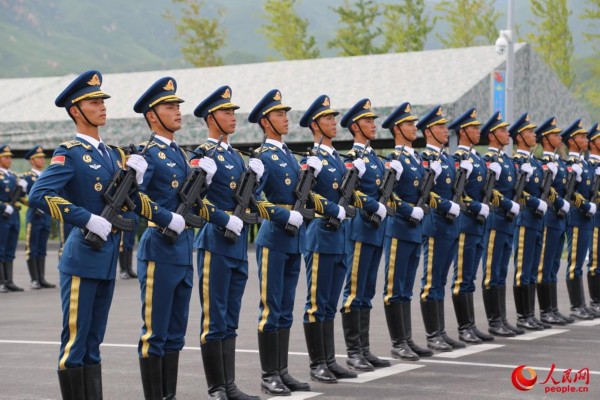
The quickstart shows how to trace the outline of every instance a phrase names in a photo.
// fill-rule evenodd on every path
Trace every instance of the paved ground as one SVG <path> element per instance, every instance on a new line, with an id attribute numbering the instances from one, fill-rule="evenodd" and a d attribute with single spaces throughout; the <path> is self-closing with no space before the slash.
<path id="1" fill-rule="evenodd" d="M 600 399 L 600 319 L 587 324 L 571 325 L 566 328 L 545 331 L 549 336 L 529 335 L 518 340 L 502 339 L 487 345 L 469 347 L 464 351 L 441 354 L 413 363 L 393 361 L 393 367 L 362 375 L 358 379 L 331 385 L 311 383 L 313 392 L 296 394 L 291 398 L 340 399 L 413 399 L 551 398 Z M 23 251 L 19 251 L 15 265 L 15 283 L 27 287 L 25 293 L 0 294 L 0 399 L 60 399 L 56 371 L 61 319 L 59 289 L 29 290 Z M 138 280 L 118 280 L 103 349 L 104 399 L 143 399 L 136 350 L 141 321 Z M 250 256 L 250 276 L 243 304 L 238 341 L 237 384 L 251 394 L 259 394 L 259 361 L 257 351 L 256 328 L 257 307 L 259 300 L 255 256 L 253 252 Z M 178 395 L 179 400 L 206 398 L 206 386 L 199 349 L 199 298 L 195 290 L 192 300 L 186 347 L 181 356 Z M 304 380 L 308 380 L 308 362 L 301 324 L 296 323 L 292 331 L 290 369 L 295 376 Z M 389 338 L 382 309 L 381 299 L 378 294 L 374 307 L 371 337 L 372 350 L 378 355 L 389 356 Z M 571 383 L 573 389 L 587 388 L 587 393 L 558 394 L 544 391 L 565 388 L 568 384 L 553 384 L 551 380 L 544 384 L 553 363 L 557 367 L 551 377 L 561 383 L 564 369 L 580 370 L 589 367 L 589 384 Z M 530 391 L 520 392 L 511 384 L 511 375 L 515 367 L 525 364 L 537 372 L 537 383 Z M 424 344 L 424 331 L 417 302 L 413 302 L 414 337 L 418 343 Z M 297 320 L 301 320 L 306 283 L 300 279 L 295 313 Z M 345 350 L 339 318 L 336 325 L 338 359 L 343 364 Z M 456 336 L 456 323 L 450 301 L 446 306 L 447 331 Z M 57 271 L 51 266 L 57 257 L 54 249 L 48 257 L 48 281 L 57 282 Z M 559 283 L 559 305 L 563 311 L 568 310 L 568 299 L 564 282 Z M 480 327 L 486 327 L 483 305 L 477 292 L 476 315 Z M 510 298 L 508 308 L 514 321 L 514 306 Z"/>

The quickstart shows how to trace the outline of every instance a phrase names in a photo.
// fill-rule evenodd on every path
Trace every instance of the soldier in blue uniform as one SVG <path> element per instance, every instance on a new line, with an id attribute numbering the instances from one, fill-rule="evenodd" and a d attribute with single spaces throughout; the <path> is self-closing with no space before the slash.
<path id="1" fill-rule="evenodd" d="M 517 170 L 527 174 L 527 182 L 523 193 L 519 201 L 522 208 L 516 222 L 513 244 L 514 281 L 513 290 L 518 319 L 517 326 L 528 330 L 541 330 L 545 328 L 535 317 L 536 271 L 540 261 L 542 249 L 542 233 L 544 221 L 543 216 L 547 210 L 547 203 L 540 198 L 543 172 L 541 163 L 532 156 L 532 150 L 536 145 L 536 135 L 534 129 L 538 126 L 530 124 L 527 117 L 521 117 L 510 129 L 513 140 L 516 144 L 517 148 L 513 161 Z"/>
<path id="2" fill-rule="evenodd" d="M 485 183 L 488 172 L 483 157 L 472 147 L 479 143 L 481 135 L 480 127 L 482 123 L 477 119 L 477 109 L 471 108 L 452 122 L 449 128 L 454 130 L 458 136 L 459 146 L 454 155 L 455 165 L 459 165 L 465 161 L 471 162 L 472 172 L 468 172 L 462 200 L 465 206 L 465 211 L 460 214 L 458 222 L 460 229 L 457 253 L 454 262 L 454 267 L 452 289 L 452 299 L 458 323 L 459 339 L 467 343 L 475 344 L 495 339 L 490 335 L 480 331 L 475 324 L 474 303 L 473 296 L 477 271 L 483 253 L 483 236 L 485 228 L 485 222 L 489 215 L 489 205 L 482 202 Z"/>
<path id="3" fill-rule="evenodd" d="M 424 165 L 434 171 L 436 182 L 432 189 L 429 205 L 432 210 L 423 222 L 423 246 L 424 252 L 423 275 L 421 282 L 421 308 L 427 336 L 427 346 L 435 350 L 448 351 L 458 348 L 465 348 L 464 344 L 449 337 L 445 330 L 444 305 L 445 286 L 449 269 L 456 255 L 459 235 L 459 222 L 460 206 L 451 200 L 453 196 L 453 184 L 456 174 L 455 164 L 453 158 L 447 155 L 443 148 L 448 143 L 448 135 L 447 120 L 444 116 L 441 106 L 436 106 L 420 119 L 417 125 L 418 129 L 423 132 L 427 145 L 421 156 L 423 160 Z M 464 159 L 459 166 L 466 169 L 472 168 L 472 164 Z"/>
<path id="4" fill-rule="evenodd" d="M 270 395 L 287 395 L 292 391 L 310 391 L 309 384 L 298 381 L 288 373 L 288 352 L 291 326 L 293 322 L 293 310 L 297 283 L 299 278 L 301 262 L 301 252 L 305 244 L 305 229 L 302 213 L 292 210 L 295 199 L 294 190 L 298 182 L 300 173 L 300 165 L 283 141 L 283 137 L 288 134 L 288 121 L 287 112 L 292 108 L 282 103 L 282 96 L 279 90 L 271 89 L 260 101 L 251 112 L 248 119 L 250 123 L 258 123 L 267 138 L 259 156 L 266 168 L 257 191 L 258 199 L 263 193 L 266 200 L 272 203 L 283 217 L 280 219 L 266 220 L 261 224 L 256 241 L 256 253 L 260 286 L 260 297 L 258 325 L 258 342 L 262 371 L 261 390 Z M 299 229 L 297 235 L 289 235 L 285 229 L 287 223 Z"/>
<path id="5" fill-rule="evenodd" d="M 545 173 L 552 173 L 552 186 L 548 196 L 549 208 L 544 217 L 543 243 L 541 260 L 537 268 L 537 292 L 540 309 L 540 321 L 549 324 L 563 325 L 574 322 L 572 318 L 564 316 L 553 309 L 553 304 L 557 304 L 557 275 L 564 246 L 566 225 L 564 216 L 569 213 L 570 203 L 563 199 L 566 181 L 567 167 L 565 163 L 556 152 L 563 145 L 560 135 L 561 130 L 557 126 L 556 118 L 552 117 L 539 126 L 536 130 L 537 140 L 543 149 L 543 154 L 540 160 Z"/>
<path id="6" fill-rule="evenodd" d="M 341 313 L 345 340 L 348 354 L 347 363 L 350 368 L 359 371 L 370 371 L 374 368 L 389 367 L 390 361 L 380 359 L 371 353 L 369 335 L 372 302 L 376 289 L 377 274 L 382 254 L 386 211 L 385 207 L 382 203 L 377 212 L 382 221 L 378 228 L 374 228 L 368 220 L 369 214 L 361 212 L 349 221 L 349 242 L 350 251 L 347 256 L 347 265 L 350 266 L 347 271 Z M 354 144 L 344 162 L 349 163 L 360 158 L 365 162 L 366 170 L 360 180 L 359 190 L 374 201 L 379 202 L 379 187 L 385 171 L 385 166 L 371 147 L 365 147 L 368 141 L 375 139 L 376 130 L 375 119 L 377 115 L 372 111 L 370 99 L 361 99 L 341 119 L 340 125 L 349 130 L 354 139 Z M 400 179 L 402 164 L 397 161 L 393 164 L 398 171 L 395 179 Z"/>
<path id="7" fill-rule="evenodd" d="M 495 174 L 494 194 L 492 198 L 493 211 L 487 219 L 483 245 L 484 250 L 482 261 L 483 274 L 482 287 L 484 304 L 489 327 L 487 331 L 496 336 L 509 337 L 526 333 L 523 329 L 511 325 L 506 319 L 506 279 L 508 272 L 508 265 L 512 251 L 513 235 L 515 225 L 514 220 L 520 212 L 520 206 L 513 201 L 517 172 L 512 160 L 502 149 L 510 143 L 510 136 L 507 128 L 508 124 L 503 120 L 500 112 L 495 112 L 481 129 L 481 135 L 487 135 L 489 142 L 488 152 L 483 156 L 489 170 Z"/>
<path id="8" fill-rule="evenodd" d="M 391 354 L 393 358 L 415 361 L 422 357 L 428 357 L 434 355 L 431 350 L 417 346 L 412 339 L 411 300 L 421 252 L 423 208 L 416 206 L 422 195 L 421 189 L 425 175 L 425 169 L 418 154 L 411 145 L 417 138 L 416 116 L 412 115 L 410 103 L 404 102 L 383 122 L 382 127 L 390 130 L 395 142 L 395 150 L 390 156 L 390 168 L 401 171 L 400 178 L 394 190 L 395 216 L 388 218 L 384 239 L 385 261 L 385 281 L 383 295 L 385 315 L 392 344 Z M 402 163 L 399 168 L 396 162 Z"/>
<path id="9" fill-rule="evenodd" d="M 596 317 L 596 313 L 586 307 L 585 296 L 583 285 L 583 266 L 591 243 L 594 223 L 593 218 L 597 210 L 597 204 L 589 202 L 592 189 L 592 182 L 596 172 L 583 157 L 582 153 L 588 149 L 587 131 L 582 126 L 581 120 L 576 120 L 573 124 L 564 130 L 561 135 L 564 142 L 570 150 L 567 162 L 570 172 L 575 174 L 576 182 L 575 192 L 572 198 L 566 200 L 571 201 L 571 208 L 568 215 L 566 232 L 567 240 L 567 264 L 566 279 L 571 307 L 571 317 L 581 320 L 588 320 Z"/>
<path id="10" fill-rule="evenodd" d="M 597 212 L 594 216 L 594 223 L 592 241 L 590 247 L 587 278 L 588 276 L 588 285 L 590 297 L 590 308 L 597 313 L 600 312 L 600 269 L 599 265 L 600 255 L 600 216 Z M 589 143 L 589 155 L 588 162 L 595 172 L 600 166 L 600 130 L 597 122 L 590 129 L 587 135 Z M 594 179 L 600 179 L 597 175 Z M 595 204 L 598 205 L 598 197 Z"/>
<path id="11" fill-rule="evenodd" d="M 235 133 L 236 121 L 235 110 L 240 107 L 231 102 L 232 92 L 230 86 L 222 86 L 200 103 L 193 112 L 195 116 L 204 119 L 208 127 L 208 140 L 195 150 L 205 155 L 212 154 L 216 161 L 216 171 L 206 195 L 205 205 L 201 214 L 208 223 L 197 234 L 193 246 L 198 249 L 197 265 L 200 282 L 200 300 L 202 309 L 200 341 L 203 361 L 210 397 L 220 399 L 258 399 L 241 392 L 235 384 L 235 352 L 237 331 L 242 297 L 248 277 L 247 249 L 248 245 L 248 230 L 241 219 L 232 214 L 236 204 L 234 195 L 241 176 L 246 170 L 243 158 L 229 143 L 229 136 Z M 267 219 L 289 218 L 289 211 L 263 203 L 258 209 L 260 216 Z M 250 158 L 249 166 L 260 181 L 264 171 L 264 166 L 259 158 Z M 233 232 L 237 237 L 237 241 L 231 242 L 224 237 L 225 229 Z M 221 144 L 215 149 L 219 136 L 223 136 Z M 270 216 L 270 209 L 274 214 Z"/>
<path id="12" fill-rule="evenodd" d="M 99 127 L 106 124 L 106 107 L 103 100 L 110 97 L 101 90 L 102 77 L 100 72 L 91 70 L 81 74 L 55 100 L 56 107 L 64 108 L 75 123 L 78 132 L 76 139 L 63 143 L 55 150 L 50 165 L 35 183 L 29 194 L 30 207 L 41 209 L 55 219 L 67 221 L 76 227 L 68 237 L 59 264 L 63 325 L 58 366 L 58 375 L 63 399 L 102 399 L 101 359 L 99 347 L 103 340 L 114 288 L 120 235 L 105 218 L 100 215 L 105 206 L 102 194 L 114 175 L 126 166 L 135 170 L 138 183 L 142 180 L 147 164 L 141 156 L 133 155 L 126 161 L 123 151 L 105 145 L 99 135 Z M 135 211 L 159 224 L 166 226 L 174 219 L 171 214 L 154 203 L 143 192 L 134 192 L 131 196 L 136 207 Z M 101 237 L 104 242 L 100 250 L 95 250 L 84 238 L 84 229 Z M 61 197 L 61 193 L 66 193 L 68 199 Z"/>
<path id="13" fill-rule="evenodd" d="M 357 377 L 354 372 L 346 370 L 337 363 L 335 357 L 334 321 L 340 295 L 348 268 L 347 254 L 350 253 L 348 237 L 349 222 L 344 208 L 336 205 L 341 195 L 340 190 L 347 167 L 331 144 L 337 133 L 335 116 L 339 113 L 331 109 L 329 96 L 321 95 L 310 106 L 300 120 L 300 126 L 310 129 L 315 141 L 316 160 L 310 157 L 306 160 L 308 165 L 315 169 L 317 180 L 313 192 L 325 199 L 316 202 L 315 207 L 318 217 L 308 225 L 306 236 L 306 248 L 304 253 L 308 291 L 304 317 L 304 330 L 310 359 L 311 379 L 326 383 L 335 383 L 338 379 Z M 355 205 L 372 213 L 380 210 L 379 203 L 356 190 L 354 201 Z M 358 170 L 359 179 L 365 172 L 366 168 L 363 159 L 356 159 L 350 164 Z M 328 225 L 329 217 L 336 218 L 340 223 L 339 229 L 333 230 Z M 320 159 L 323 168 L 318 173 L 316 165 Z M 322 137 L 320 149 L 316 148 Z"/>
<path id="14" fill-rule="evenodd" d="M 20 227 L 19 206 L 9 204 L 10 199 L 19 185 L 24 193 L 27 189 L 27 182 L 9 170 L 12 164 L 12 153 L 9 145 L 3 144 L 0 147 L 0 293 L 24 291 L 21 287 L 17 286 L 13 281 L 13 262 L 17 245 Z M 25 196 L 22 196 L 20 203 L 26 204 Z"/>
<path id="15" fill-rule="evenodd" d="M 145 399 L 174 399 L 176 395 L 179 355 L 184 346 L 193 282 L 193 267 L 192 250 L 194 230 L 181 224 L 176 242 L 172 244 L 161 234 L 161 227 L 149 221 L 148 227 L 141 238 L 137 255 L 142 305 L 141 314 L 143 322 L 138 347 L 140 368 Z M 177 84 L 174 78 L 164 77 L 155 82 L 135 103 L 133 110 L 143 115 L 149 127 L 156 135 L 152 143 L 143 143 L 140 148 L 147 146 L 145 157 L 148 164 L 140 188 L 165 209 L 174 213 L 179 203 L 178 187 L 182 184 L 189 172 L 188 158 L 175 142 L 175 132 L 181 128 L 180 104 L 184 101 L 176 95 Z M 211 164 L 214 170 L 214 162 L 207 158 L 199 164 L 210 170 L 205 164 Z M 213 178 L 209 173 L 207 179 Z"/>
<path id="16" fill-rule="evenodd" d="M 119 248 L 119 275 L 121 279 L 137 278 L 137 274 L 133 269 L 133 252 L 139 224 L 139 217 L 134 212 L 129 212 L 124 216 L 134 220 L 134 229 L 130 232 L 122 232 Z"/>
<path id="17" fill-rule="evenodd" d="M 50 288 L 55 288 L 56 286 L 45 281 L 45 263 L 47 243 L 49 237 L 51 222 L 51 216 L 41 210 L 32 208 L 28 208 L 26 215 L 26 256 L 28 268 L 31 280 L 31 289 Z M 45 166 L 45 155 L 42 146 L 35 146 L 25 154 L 24 158 L 31 163 L 32 169 L 24 173 L 21 177 L 28 182 L 27 188 L 31 191 L 31 188 L 42 172 Z"/>

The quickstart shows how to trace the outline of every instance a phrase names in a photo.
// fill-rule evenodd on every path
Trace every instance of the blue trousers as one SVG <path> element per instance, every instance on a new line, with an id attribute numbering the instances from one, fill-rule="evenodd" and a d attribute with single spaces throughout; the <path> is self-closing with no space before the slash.
<path id="1" fill-rule="evenodd" d="M 541 256 L 541 260 L 537 268 L 537 276 L 536 281 L 539 283 L 557 282 L 557 274 L 560 267 L 560 259 L 561 259 L 565 241 L 565 234 L 564 230 L 545 227 L 543 233 L 543 242 Z"/>
<path id="2" fill-rule="evenodd" d="M 384 240 L 385 258 L 385 273 L 384 296 L 384 302 L 387 306 L 392 303 L 403 301 L 411 301 L 413 293 L 413 289 L 419 262 L 421 251 L 421 243 L 408 242 L 399 239 L 386 236 Z"/>
<path id="3" fill-rule="evenodd" d="M 513 247 L 514 247 L 514 286 L 527 286 L 536 283 L 537 274 L 536 276 L 537 267 L 540 262 L 542 246 L 542 232 L 533 229 L 529 229 L 524 226 L 517 226 L 515 231 Z"/>
<path id="4" fill-rule="evenodd" d="M 595 226 L 593 229 L 591 242 L 589 248 L 590 248 L 589 252 L 589 256 L 588 269 L 593 275 L 600 273 L 599 260 L 600 262 L 600 242 L 599 244 L 600 236 L 600 227 Z"/>
<path id="5" fill-rule="evenodd" d="M 458 242 L 457 238 L 435 238 L 426 236 L 423 243 L 424 253 L 423 275 L 421 283 L 421 290 L 420 297 L 422 301 L 435 300 L 443 300 L 445 293 L 445 287 L 450 266 L 454 259 L 457 249 Z"/>
<path id="6" fill-rule="evenodd" d="M 582 277 L 583 265 L 589 249 L 593 235 L 592 230 L 585 229 L 581 229 L 575 226 L 568 226 L 566 231 L 567 241 L 567 266 L 566 277 L 568 280 L 572 280 L 576 277 Z"/>
<path id="7" fill-rule="evenodd" d="M 452 292 L 454 296 L 465 293 L 473 293 L 475 290 L 475 283 L 478 266 L 482 256 L 483 250 L 483 237 L 479 235 L 468 234 L 461 231 L 458 242 L 458 249 L 454 261 L 454 266 Z"/>
<path id="8" fill-rule="evenodd" d="M 347 263 L 350 267 L 347 272 L 345 282 L 342 312 L 349 312 L 351 309 L 372 308 L 372 300 L 375 294 L 376 288 L 378 270 L 382 254 L 382 247 L 357 241 L 351 242 L 353 251 L 347 255 Z"/>
<path id="9" fill-rule="evenodd" d="M 488 289 L 491 287 L 505 287 L 508 271 L 508 267 L 512 251 L 513 239 L 513 234 L 510 234 L 492 229 L 487 231 L 484 237 L 483 248 L 487 250 L 483 254 L 482 266 L 483 268 L 483 274 L 482 289 Z"/>
<path id="10" fill-rule="evenodd" d="M 26 259 L 34 259 L 44 257 L 46 256 L 48 238 L 49 238 L 51 220 L 50 216 L 46 214 L 39 216 L 34 214 L 36 212 L 30 209 L 27 212 L 25 246 Z"/>
<path id="11" fill-rule="evenodd" d="M 20 219 L 18 210 L 16 210 L 5 220 L 0 214 L 0 262 L 12 262 L 15 257 L 15 253 L 17 245 L 20 227 Z"/>
<path id="12" fill-rule="evenodd" d="M 63 221 L 59 221 L 59 231 L 58 229 L 59 237 L 60 247 L 58 251 L 58 256 L 60 260 L 60 258 L 62 254 L 64 246 L 68 237 L 74 226 Z"/>
<path id="13" fill-rule="evenodd" d="M 307 299 L 305 306 L 304 323 L 320 322 L 327 320 L 334 320 L 336 313 L 339 299 L 347 270 L 347 258 L 345 254 L 327 254 L 307 252 L 304 255 L 306 267 L 307 286 L 308 290 Z"/>

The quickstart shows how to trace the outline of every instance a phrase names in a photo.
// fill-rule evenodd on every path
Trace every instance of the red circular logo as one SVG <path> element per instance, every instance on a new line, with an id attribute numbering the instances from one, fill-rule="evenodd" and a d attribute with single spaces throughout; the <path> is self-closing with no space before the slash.
<path id="1" fill-rule="evenodd" d="M 521 365 L 514 369 L 512 375 L 512 383 L 514 387 L 521 391 L 527 391 L 533 388 L 537 380 L 537 375 L 534 369 Z M 528 372 L 529 377 L 526 377 L 524 371 Z"/>

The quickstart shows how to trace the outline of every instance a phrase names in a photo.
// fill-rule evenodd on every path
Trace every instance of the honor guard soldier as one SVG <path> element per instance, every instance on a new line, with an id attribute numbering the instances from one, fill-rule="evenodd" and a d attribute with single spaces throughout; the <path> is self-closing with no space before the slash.
<path id="1" fill-rule="evenodd" d="M 424 195 L 421 190 L 424 184 L 425 172 L 419 155 L 411 145 L 417 138 L 416 116 L 411 113 L 411 104 L 405 101 L 383 122 L 382 127 L 390 130 L 395 142 L 395 150 L 390 155 L 390 168 L 403 171 L 393 193 L 395 204 L 395 215 L 388 218 L 384 239 L 385 261 L 385 281 L 383 295 L 385 316 L 392 344 L 391 354 L 393 358 L 415 361 L 422 357 L 428 357 L 434 355 L 431 350 L 417 346 L 412 339 L 411 303 L 414 285 L 421 252 L 424 210 L 417 205 Z M 396 162 L 401 163 L 402 168 L 397 167 Z"/>
<path id="2" fill-rule="evenodd" d="M 599 265 L 600 255 L 600 214 L 594 214 L 594 223 L 592 239 L 592 243 L 590 248 L 587 278 L 588 276 L 588 285 L 591 302 L 590 303 L 590 308 L 597 313 L 600 312 L 600 269 Z M 587 135 L 589 143 L 589 155 L 588 162 L 595 172 L 600 166 L 600 130 L 597 122 L 590 129 Z M 592 190 L 597 190 L 600 178 L 597 174 L 594 178 L 594 185 Z M 598 192 L 592 192 L 591 197 L 598 206 Z"/>
<path id="3" fill-rule="evenodd" d="M 29 195 L 30 206 L 50 214 L 52 218 L 68 222 L 76 227 L 67 238 L 59 266 L 63 320 L 58 375 L 63 399 L 102 399 L 101 359 L 99 347 L 103 340 L 114 288 L 120 235 L 101 214 L 106 205 L 103 193 L 115 174 L 126 166 L 136 171 L 136 180 L 140 183 L 147 165 L 142 156 L 132 155 L 127 161 L 122 150 L 107 146 L 99 137 L 99 127 L 106 124 L 106 107 L 103 101 L 110 96 L 101 90 L 102 76 L 100 72 L 91 70 L 79 75 L 55 100 L 56 107 L 65 108 L 68 114 L 74 121 L 78 132 L 75 140 L 63 143 L 55 150 L 50 165 L 33 186 Z M 133 191 L 130 198 L 136 206 L 135 211 L 159 224 L 168 225 L 172 218 L 171 213 L 159 207 L 141 192 Z M 85 238 L 90 232 L 102 238 L 102 246 L 98 251 Z"/>
<path id="4" fill-rule="evenodd" d="M 349 221 L 350 252 L 347 256 L 347 271 L 341 313 L 345 340 L 348 354 L 347 363 L 350 368 L 357 371 L 371 371 L 375 368 L 387 367 L 391 365 L 389 361 L 380 359 L 370 352 L 369 333 L 371 308 L 376 289 L 377 274 L 382 254 L 386 212 L 385 206 L 381 203 L 376 213 L 383 222 L 375 229 L 368 219 L 368 214 L 361 212 Z M 349 163 L 361 157 L 367 169 L 360 179 L 359 190 L 375 202 L 379 201 L 379 189 L 386 167 L 371 147 L 366 147 L 369 141 L 374 140 L 376 133 L 375 114 L 371 108 L 370 99 L 361 99 L 343 117 L 340 122 L 341 126 L 348 129 L 354 138 L 354 144 L 344 162 Z M 402 164 L 397 161 L 394 163 L 397 181 L 400 177 L 402 172 Z"/>
<path id="5" fill-rule="evenodd" d="M 137 278 L 137 274 L 133 269 L 133 252 L 139 224 L 139 217 L 134 212 L 129 212 L 125 214 L 125 218 L 129 218 L 134 220 L 134 229 L 130 232 L 122 232 L 119 248 L 119 275 L 121 279 Z"/>
<path id="6" fill-rule="evenodd" d="M 430 197 L 429 205 L 432 210 L 424 221 L 423 234 L 424 250 L 423 275 L 421 283 L 421 309 L 425 325 L 428 347 L 435 350 L 444 351 L 466 347 L 463 343 L 450 338 L 445 331 L 444 306 L 445 286 L 449 269 L 456 255 L 459 235 L 459 226 L 458 217 L 460 213 L 460 205 L 452 201 L 453 195 L 453 183 L 457 173 L 453 159 L 444 152 L 443 147 L 448 143 L 448 135 L 447 120 L 443 115 L 442 106 L 436 106 L 418 121 L 417 128 L 422 131 L 427 143 L 426 149 L 422 153 L 423 164 L 435 172 L 435 182 Z M 472 168 L 471 163 L 465 160 L 460 163 L 461 168 Z"/>
<path id="7" fill-rule="evenodd" d="M 248 118 L 249 122 L 258 124 L 267 138 L 260 152 L 260 158 L 266 168 L 256 193 L 259 198 L 263 193 L 267 201 L 276 206 L 272 209 L 277 211 L 270 220 L 266 220 L 261 224 L 256 241 L 256 253 L 260 286 L 260 297 L 258 325 L 258 342 L 262 373 L 261 390 L 269 395 L 278 396 L 289 395 L 291 391 L 310 391 L 309 385 L 298 381 L 288 373 L 288 353 L 295 295 L 301 267 L 301 253 L 305 245 L 305 228 L 303 216 L 300 212 L 292 210 L 296 198 L 294 191 L 299 180 L 300 166 L 296 159 L 283 141 L 283 137 L 288 134 L 288 121 L 287 112 L 292 108 L 282 103 L 282 96 L 280 90 L 274 89 L 268 92 L 253 109 Z M 285 230 L 287 223 L 297 228 L 297 234 L 291 235 Z"/>
<path id="8" fill-rule="evenodd" d="M 348 236 L 349 221 L 347 221 L 345 208 L 337 205 L 341 198 L 340 190 L 346 171 L 346 166 L 332 145 L 332 139 L 337 136 L 335 116 L 340 113 L 330 108 L 330 98 L 322 94 L 310 106 L 300 120 L 300 126 L 311 129 L 315 142 L 314 151 L 316 155 L 305 159 L 308 167 L 314 168 L 317 179 L 313 189 L 315 193 L 315 209 L 318 217 L 308 226 L 306 234 L 306 249 L 304 255 L 306 270 L 308 292 L 304 316 L 304 331 L 310 359 L 310 375 L 312 380 L 325 383 L 335 383 L 339 379 L 357 377 L 354 372 L 346 370 L 337 363 L 335 357 L 334 321 L 340 295 L 348 268 L 346 255 L 350 252 Z M 379 208 L 379 203 L 356 191 L 353 203 L 374 214 Z M 366 168 L 363 159 L 356 159 L 350 164 L 357 169 L 359 178 L 365 173 Z M 336 231 L 333 224 L 340 226 Z"/>
<path id="9" fill-rule="evenodd" d="M 0 254 L 0 293 L 24 291 L 22 288 L 14 284 L 13 279 L 13 266 L 20 228 L 19 204 L 26 204 L 25 194 L 28 186 L 26 181 L 10 171 L 13 154 L 9 145 L 3 144 L 0 147 Z M 22 191 L 23 195 L 17 202 L 10 203 L 17 191 Z"/>
<path id="10" fill-rule="evenodd" d="M 566 279 L 571 307 L 571 317 L 580 320 L 589 320 L 595 317 L 596 313 L 586 307 L 585 295 L 583 287 L 583 267 L 592 239 L 593 225 L 593 218 L 597 210 L 597 204 L 589 201 L 592 191 L 592 182 L 595 176 L 595 169 L 583 158 L 582 153 L 588 149 L 587 131 L 583 129 L 581 120 L 576 120 L 573 124 L 564 130 L 561 135 L 569 150 L 567 164 L 576 181 L 575 190 L 572 197 L 566 199 L 572 203 L 568 216 L 566 232 L 567 240 L 567 264 Z"/>
<path id="11" fill-rule="evenodd" d="M 550 190 L 546 195 L 549 202 L 549 208 L 544 217 L 543 243 L 541 260 L 537 268 L 537 292 L 540 309 L 540 319 L 543 323 L 561 325 L 574 322 L 574 320 L 559 313 L 557 305 L 557 274 L 559 269 L 565 241 L 566 222 L 564 217 L 568 214 L 571 204 L 563 199 L 567 177 L 567 166 L 557 153 L 559 148 L 563 145 L 560 134 L 561 130 L 557 126 L 556 118 L 552 117 L 539 126 L 536 130 L 537 140 L 543 149 L 543 154 L 540 160 L 545 174 L 552 174 L 552 182 Z"/>
<path id="12" fill-rule="evenodd" d="M 474 344 L 494 340 L 493 336 L 480 331 L 475 324 L 474 303 L 473 296 L 477 271 L 483 251 L 483 238 L 486 221 L 489 215 L 489 205 L 483 202 L 484 188 L 486 182 L 487 170 L 486 165 L 482 157 L 473 147 L 479 143 L 481 135 L 480 128 L 482 124 L 477 118 L 477 109 L 471 108 L 455 120 L 449 127 L 456 132 L 459 144 L 458 148 L 454 155 L 455 166 L 459 166 L 464 161 L 471 163 L 472 171 L 467 173 L 462 200 L 465 205 L 466 210 L 460 214 L 458 221 L 460 229 L 457 254 L 454 263 L 454 268 L 452 288 L 452 298 L 458 324 L 459 338 L 463 342 Z"/>
<path id="13" fill-rule="evenodd" d="M 517 146 L 513 161 L 520 174 L 526 174 L 526 183 L 519 202 L 522 207 L 516 222 L 513 244 L 514 279 L 513 290 L 518 319 L 517 326 L 528 330 L 541 330 L 545 328 L 535 317 L 536 272 L 540 261 L 542 249 L 542 233 L 544 221 L 543 217 L 547 209 L 547 203 L 540 198 L 542 186 L 542 164 L 532 156 L 533 149 L 536 145 L 536 134 L 534 130 L 537 126 L 529 122 L 528 114 L 526 113 L 510 127 L 510 133 Z"/>
<path id="14" fill-rule="evenodd" d="M 502 149 L 511 143 L 508 128 L 509 124 L 504 121 L 500 112 L 495 112 L 481 128 L 481 134 L 486 135 L 489 141 L 488 151 L 483 157 L 488 169 L 495 176 L 487 178 L 495 180 L 492 196 L 493 211 L 487 219 L 483 244 L 482 275 L 482 288 L 484 304 L 489 327 L 488 332 L 496 336 L 509 337 L 526 333 L 523 329 L 511 325 L 506 318 L 506 280 L 508 272 L 508 266 L 512 251 L 514 228 L 515 224 L 514 220 L 520 212 L 519 204 L 513 201 L 517 172 L 516 168 L 511 158 Z"/>
<path id="15" fill-rule="evenodd" d="M 217 399 L 258 399 L 258 396 L 249 396 L 238 389 L 235 383 L 235 357 L 236 339 L 242 298 L 248 277 L 248 230 L 241 219 L 232 214 L 237 204 L 234 197 L 240 177 L 247 171 L 244 161 L 238 151 L 234 150 L 229 142 L 229 136 L 235 133 L 236 121 L 235 111 L 240 107 L 231 102 L 232 92 L 230 86 L 222 86 L 200 103 L 193 112 L 196 117 L 203 118 L 208 127 L 208 140 L 197 148 L 196 152 L 216 158 L 216 171 L 206 195 L 205 207 L 202 215 L 208 222 L 197 234 L 193 246 L 198 249 L 197 265 L 200 282 L 200 300 L 202 309 L 200 341 L 204 368 L 210 397 Z M 259 181 L 264 171 L 264 166 L 258 157 L 249 161 L 249 166 Z M 237 238 L 233 243 L 223 236 L 227 230 L 233 232 Z M 266 219 L 270 218 L 267 206 L 260 209 L 260 216 Z M 217 147 L 218 139 L 222 136 L 222 141 Z"/>
<path id="16" fill-rule="evenodd" d="M 45 264 L 47 244 L 49 236 L 51 224 L 51 219 L 50 215 L 38 209 L 28 208 L 26 215 L 26 256 L 28 268 L 31 280 L 31 289 L 50 288 L 55 288 L 56 285 L 48 283 L 45 279 Z M 29 191 L 42 172 L 45 167 L 45 155 L 42 146 L 35 146 L 25 154 L 24 158 L 29 161 L 32 166 L 31 170 L 24 173 L 21 177 L 28 182 L 27 187 Z"/>
<path id="17" fill-rule="evenodd" d="M 183 217 L 175 213 L 179 203 L 178 188 L 186 178 L 190 170 L 186 154 L 175 142 L 175 132 L 181 128 L 180 104 L 184 101 L 176 95 L 177 84 L 174 78 L 164 77 L 155 82 L 135 103 L 133 110 L 142 114 L 151 130 L 156 134 L 152 142 L 142 144 L 140 148 L 147 147 L 145 158 L 148 164 L 140 188 L 165 209 L 173 212 L 173 219 L 168 228 L 178 233 L 175 243 L 169 242 L 163 234 L 160 226 L 150 221 L 140 241 L 137 255 L 142 304 L 141 312 L 143 323 L 138 348 L 141 376 L 145 399 L 174 399 L 176 394 L 179 358 L 179 353 L 184 347 L 193 282 L 193 267 L 192 248 L 194 236 L 193 229 L 185 226 Z M 202 161 L 214 164 L 211 159 Z"/>

